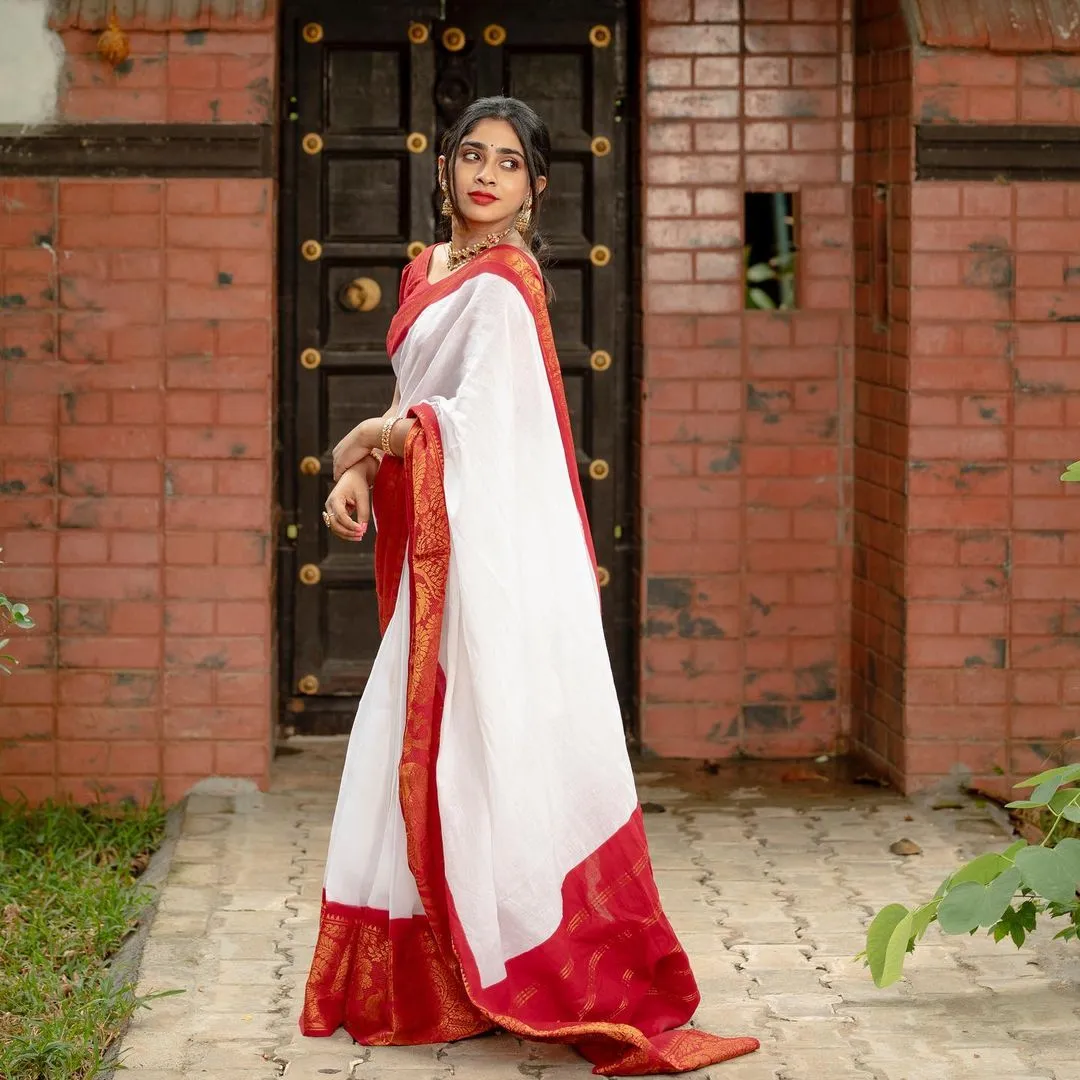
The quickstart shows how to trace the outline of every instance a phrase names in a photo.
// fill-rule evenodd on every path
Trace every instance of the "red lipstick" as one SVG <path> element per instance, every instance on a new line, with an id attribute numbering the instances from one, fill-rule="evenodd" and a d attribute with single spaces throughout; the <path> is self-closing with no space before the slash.
<path id="1" fill-rule="evenodd" d="M 484 206 L 489 205 L 498 199 L 495 196 L 485 192 L 468 192 L 468 197 L 476 204 Z"/>

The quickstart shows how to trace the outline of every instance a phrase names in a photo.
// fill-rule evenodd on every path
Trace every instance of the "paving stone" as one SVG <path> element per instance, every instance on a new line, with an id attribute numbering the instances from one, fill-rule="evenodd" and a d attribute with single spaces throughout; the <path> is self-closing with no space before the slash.
<path id="1" fill-rule="evenodd" d="M 933 931 L 906 962 L 907 979 L 885 991 L 875 989 L 863 964 L 854 961 L 874 912 L 886 902 L 916 903 L 931 897 L 945 874 L 983 849 L 1006 846 L 1007 840 L 980 812 L 936 812 L 883 791 L 840 804 L 817 792 L 808 804 L 783 805 L 764 787 L 728 791 L 724 802 L 698 803 L 659 766 L 642 783 L 642 797 L 669 807 L 646 821 L 661 896 L 694 965 L 703 999 L 694 1024 L 722 1034 L 758 1036 L 763 1049 L 749 1057 L 685 1076 L 691 1080 L 982 1080 L 989 1074 L 1016 1080 L 1080 1080 L 1075 1041 L 1080 1009 L 1074 947 L 1040 934 L 1021 954 L 984 938 L 951 938 Z M 139 988 L 187 990 L 138 1015 L 123 1043 L 132 1080 L 265 1080 L 282 1075 L 294 1080 L 507 1080 L 531 1075 L 548 1080 L 586 1080 L 592 1068 L 568 1047 L 529 1043 L 501 1035 L 446 1047 L 358 1047 L 342 1031 L 325 1040 L 301 1037 L 296 1021 L 314 945 L 337 776 L 312 779 L 283 771 L 272 795 L 212 787 L 189 801 L 170 874 L 142 961 Z M 902 835 L 917 840 L 924 854 L 906 860 L 888 853 L 889 844 Z M 323 748 L 318 759 L 340 770 L 340 746 L 336 758 Z"/>

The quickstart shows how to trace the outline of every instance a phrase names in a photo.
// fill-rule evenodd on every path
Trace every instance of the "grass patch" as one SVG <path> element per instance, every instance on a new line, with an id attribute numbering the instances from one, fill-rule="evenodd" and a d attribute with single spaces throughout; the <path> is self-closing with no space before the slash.
<path id="1" fill-rule="evenodd" d="M 89 1080 L 99 1074 L 103 1056 L 139 1004 L 132 985 L 114 986 L 107 961 L 131 931 L 150 899 L 150 891 L 136 882 L 164 834 L 164 807 L 48 805 L 36 810 L 19 804 L 0 803 L 0 1076 L 6 1080 Z"/>

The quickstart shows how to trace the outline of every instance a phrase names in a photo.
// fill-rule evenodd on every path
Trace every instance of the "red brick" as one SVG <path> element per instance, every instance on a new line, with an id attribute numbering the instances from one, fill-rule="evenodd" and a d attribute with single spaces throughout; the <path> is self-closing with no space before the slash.
<path id="1" fill-rule="evenodd" d="M 210 742 L 170 742 L 163 743 L 162 758 L 165 774 L 168 778 L 178 776 L 188 778 L 192 784 L 194 779 L 210 775 L 214 772 L 214 744 Z"/>
<path id="2" fill-rule="evenodd" d="M 693 81 L 693 62 L 687 58 L 668 58 L 660 59 L 654 58 L 647 61 L 645 71 L 646 84 L 649 89 L 661 87 L 689 87 Z"/>
<path id="3" fill-rule="evenodd" d="M 158 742 L 114 742 L 109 745 L 108 760 L 108 770 L 111 776 L 158 776 L 161 772 L 160 758 L 161 752 Z"/>
<path id="4" fill-rule="evenodd" d="M 214 631 L 214 607 L 205 601 L 170 601 L 165 606 L 165 628 L 167 633 L 177 635 L 208 636 Z"/>
<path id="5" fill-rule="evenodd" d="M 145 636 L 134 638 L 122 638 L 111 634 L 105 637 L 86 636 L 62 638 L 59 643 L 59 659 L 62 666 L 92 669 L 116 669 L 121 667 L 134 670 L 159 668 L 162 660 L 161 641 L 156 637 Z"/>
<path id="6" fill-rule="evenodd" d="M 798 89 L 786 90 L 770 89 L 766 90 L 749 90 L 745 92 L 744 110 L 747 117 L 797 119 L 817 118 L 822 119 L 837 115 L 837 101 L 835 92 L 809 89 Z"/>
<path id="7" fill-rule="evenodd" d="M 700 121 L 694 124 L 694 149 L 706 153 L 720 153 L 737 151 L 740 145 L 739 136 L 739 125 L 735 123 Z M 714 179 L 719 183 L 722 177 L 718 176 Z"/>
<path id="8" fill-rule="evenodd" d="M 647 195 L 646 214 L 650 217 L 688 217 L 692 215 L 693 211 L 692 193 L 689 189 L 673 187 L 652 187 Z"/>
<path id="9" fill-rule="evenodd" d="M 816 53 L 835 54 L 838 45 L 836 26 L 827 25 L 764 25 L 749 23 L 744 26 L 744 47 L 748 53 L 772 53 L 779 54 Z"/>
<path id="10" fill-rule="evenodd" d="M 222 569 L 203 567 L 191 570 L 176 566 L 169 566 L 165 572 L 166 596 L 191 599 L 255 599 L 265 595 L 268 588 L 268 574 L 260 568 L 244 569 L 237 567 Z"/>
<path id="11" fill-rule="evenodd" d="M 170 86 L 185 89 L 199 89 L 207 86 L 212 87 L 218 82 L 218 59 L 211 55 L 180 55 L 172 58 L 167 65 L 167 79 Z"/>
<path id="12" fill-rule="evenodd" d="M 744 85 L 748 87 L 787 87 L 791 80 L 791 64 L 787 55 L 781 56 L 760 58 L 748 57 L 744 62 Z"/>
<path id="13" fill-rule="evenodd" d="M 269 181 L 257 179 L 223 179 L 218 181 L 219 201 L 219 208 L 222 214 L 264 216 L 268 214 L 272 207 L 271 185 Z"/>
<path id="14" fill-rule="evenodd" d="M 687 123 L 653 123 L 648 125 L 646 131 L 647 148 L 650 152 L 659 153 L 668 152 L 677 153 L 691 151 L 693 137 L 693 127 Z"/>
<path id="15" fill-rule="evenodd" d="M 173 213 L 165 220 L 168 246 L 175 248 L 220 249 L 263 249 L 271 244 L 270 216 L 227 216 L 220 214 L 209 216 L 189 216 Z"/>
<path id="16" fill-rule="evenodd" d="M 788 22 L 791 17 L 789 0 L 745 0 L 742 11 L 744 20 L 748 22 L 763 21 L 771 21 Z"/>
<path id="17" fill-rule="evenodd" d="M 645 279 L 651 281 L 686 281 L 692 279 L 694 275 L 694 266 L 692 254 L 679 252 L 657 253 L 653 252 L 647 254 L 644 260 L 645 266 Z"/>
<path id="18" fill-rule="evenodd" d="M 231 776 L 262 777 L 268 769 L 268 757 L 269 751 L 268 740 L 264 738 L 242 742 L 232 742 L 218 741 L 215 745 L 215 770 L 218 775 Z"/>
<path id="19" fill-rule="evenodd" d="M 709 55 L 736 54 L 740 51 L 739 30 L 738 25 L 699 25 L 695 26 L 676 26 L 650 27 L 647 32 L 647 49 L 651 55 L 676 54 L 704 54 Z"/>
<path id="20" fill-rule="evenodd" d="M 747 150 L 752 151 L 780 151 L 789 148 L 790 125 L 782 121 L 772 123 L 747 123 L 744 130 Z"/>
<path id="21" fill-rule="evenodd" d="M 5 776 L 13 777 L 30 776 L 53 773 L 56 755 L 56 744 L 51 741 L 41 741 L 35 740 L 4 746 L 4 768 Z"/>
<path id="22" fill-rule="evenodd" d="M 263 708 L 231 706 L 218 708 L 178 708 L 166 710 L 164 720 L 165 739 L 194 739 L 215 741 L 219 739 L 266 739 L 268 735 L 268 718 Z"/>
<path id="23" fill-rule="evenodd" d="M 112 466 L 110 472 L 110 490 L 118 495 L 156 495 L 162 492 L 162 475 L 161 466 L 155 461 L 117 461 Z M 156 510 L 156 503 L 147 503 L 147 511 Z"/>
<path id="24" fill-rule="evenodd" d="M 738 57 L 709 57 L 697 58 L 693 62 L 693 85 L 700 87 L 725 87 L 738 86 L 740 81 L 740 69 Z M 650 61 L 650 71 L 652 63 L 663 63 L 672 61 Z M 688 80 L 677 85 L 688 85 Z"/>
<path id="25" fill-rule="evenodd" d="M 699 23 L 715 23 L 738 22 L 740 17 L 739 0 L 694 0 L 694 22 Z"/>
<path id="26" fill-rule="evenodd" d="M 666 119 L 717 119 L 738 117 L 739 96 L 737 91 L 714 90 L 655 90 L 648 94 L 648 112 L 650 116 Z"/>

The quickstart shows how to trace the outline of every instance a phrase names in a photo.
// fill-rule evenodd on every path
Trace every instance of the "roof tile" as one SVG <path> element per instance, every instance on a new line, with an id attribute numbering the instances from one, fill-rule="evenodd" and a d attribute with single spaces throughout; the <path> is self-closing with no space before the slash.
<path id="1" fill-rule="evenodd" d="M 921 44 L 934 48 L 981 49 L 1002 53 L 1080 52 L 1080 0 L 904 0 Z"/>
<path id="2" fill-rule="evenodd" d="M 110 11 L 114 6 L 120 26 L 128 30 L 268 29 L 273 25 L 277 0 L 52 0 L 51 25 L 57 29 L 103 30 L 107 24 Z"/>

